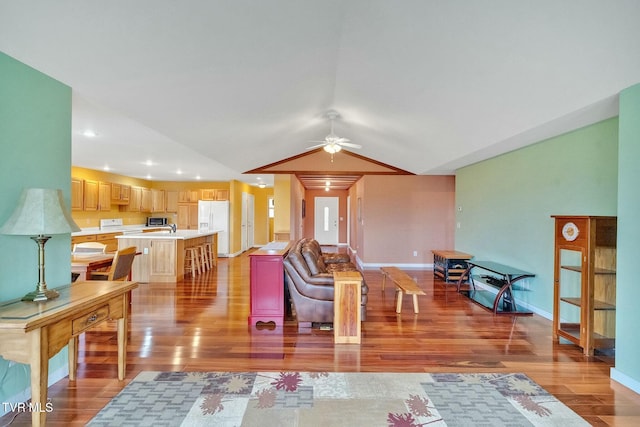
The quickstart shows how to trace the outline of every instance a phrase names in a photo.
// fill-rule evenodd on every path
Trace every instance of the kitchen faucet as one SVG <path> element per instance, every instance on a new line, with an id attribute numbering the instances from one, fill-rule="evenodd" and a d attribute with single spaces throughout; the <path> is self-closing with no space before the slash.
<path id="1" fill-rule="evenodd" d="M 170 233 L 176 233 L 177 229 L 177 228 L 176 224 L 167 224 L 166 227 L 168 227 L 170 229 Z"/>

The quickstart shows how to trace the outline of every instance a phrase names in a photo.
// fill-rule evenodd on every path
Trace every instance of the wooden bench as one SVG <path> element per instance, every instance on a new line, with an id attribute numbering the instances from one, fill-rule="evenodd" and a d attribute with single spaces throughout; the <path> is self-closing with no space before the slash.
<path id="1" fill-rule="evenodd" d="M 396 267 L 381 267 L 380 269 L 383 275 L 382 288 L 384 292 L 386 279 L 388 277 L 396 285 L 396 313 L 401 313 L 403 292 L 413 296 L 413 306 L 415 315 L 419 313 L 417 295 L 426 295 L 424 291 L 421 290 L 413 279 Z"/>

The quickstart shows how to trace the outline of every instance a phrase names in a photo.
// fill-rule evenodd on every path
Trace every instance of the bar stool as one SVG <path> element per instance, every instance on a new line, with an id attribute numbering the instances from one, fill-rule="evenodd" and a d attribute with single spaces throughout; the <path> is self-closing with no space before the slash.
<path id="1" fill-rule="evenodd" d="M 201 273 L 201 269 L 199 260 L 198 247 L 190 247 L 185 249 L 185 260 L 184 265 L 185 273 L 190 272 L 194 276 Z"/>
<path id="2" fill-rule="evenodd" d="M 210 268 L 212 268 L 216 267 L 215 258 L 213 254 L 213 246 L 211 242 L 205 242 L 203 246 L 204 246 L 204 250 L 208 260 Z"/>
<path id="3" fill-rule="evenodd" d="M 197 246 L 200 257 L 200 262 L 201 268 L 203 272 L 207 271 L 210 269 L 210 265 L 204 244 Z"/>

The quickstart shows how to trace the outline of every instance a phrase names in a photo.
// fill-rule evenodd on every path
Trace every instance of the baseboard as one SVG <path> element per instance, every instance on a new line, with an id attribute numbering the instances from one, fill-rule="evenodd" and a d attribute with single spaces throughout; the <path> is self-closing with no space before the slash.
<path id="1" fill-rule="evenodd" d="M 0 407 L 0 417 L 1 417 L 9 413 L 11 408 L 10 404 L 14 404 L 26 402 L 31 399 L 31 390 L 30 386 L 18 394 L 7 398 L 5 402 Z M 63 366 L 53 372 L 50 372 L 48 380 L 48 387 L 49 387 L 64 378 L 68 376 L 69 372 L 68 370 L 68 366 Z"/>
<path id="2" fill-rule="evenodd" d="M 612 367 L 610 371 L 610 378 L 620 384 L 628 388 L 636 393 L 640 393 L 640 382 L 636 380 L 621 372 L 614 367 Z"/>

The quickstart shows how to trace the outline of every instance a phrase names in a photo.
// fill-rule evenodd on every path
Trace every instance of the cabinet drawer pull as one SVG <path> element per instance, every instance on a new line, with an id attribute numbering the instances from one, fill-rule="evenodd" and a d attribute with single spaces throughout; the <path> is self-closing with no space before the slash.
<path id="1" fill-rule="evenodd" d="M 89 324 L 95 322 L 98 318 L 99 317 L 98 314 L 94 313 L 88 318 L 87 319 L 87 324 Z"/>

